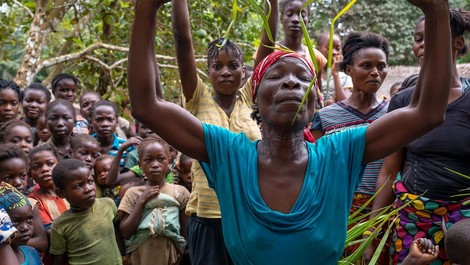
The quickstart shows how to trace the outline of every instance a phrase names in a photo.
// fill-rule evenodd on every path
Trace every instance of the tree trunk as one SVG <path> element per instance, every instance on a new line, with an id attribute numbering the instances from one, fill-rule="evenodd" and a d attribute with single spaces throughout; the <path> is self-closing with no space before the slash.
<path id="1" fill-rule="evenodd" d="M 42 48 L 46 39 L 49 35 L 51 31 L 62 19 L 68 9 L 77 0 L 58 0 L 54 1 L 51 11 L 47 14 L 45 9 L 48 2 L 47 0 L 36 0 L 36 8 L 32 23 L 27 35 L 27 39 L 25 47 L 25 51 L 22 62 L 14 80 L 20 87 L 24 87 L 30 84 L 37 72 L 37 68 L 40 62 Z"/>

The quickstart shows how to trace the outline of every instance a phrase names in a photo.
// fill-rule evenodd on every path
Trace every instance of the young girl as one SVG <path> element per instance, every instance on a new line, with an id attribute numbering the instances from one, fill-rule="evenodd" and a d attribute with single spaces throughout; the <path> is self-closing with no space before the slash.
<path id="1" fill-rule="evenodd" d="M 69 101 L 73 105 L 75 102 L 78 90 L 80 89 L 80 82 L 78 78 L 72 75 L 65 73 L 60 73 L 54 77 L 51 83 L 52 92 L 56 99 L 63 99 Z M 73 130 L 74 134 L 88 134 L 88 124 L 85 118 L 80 115 L 79 109 L 74 109 L 75 114 L 74 119 L 74 125 Z"/>
<path id="2" fill-rule="evenodd" d="M 121 216 L 120 231 L 126 240 L 126 253 L 131 253 L 132 264 L 145 264 L 170 265 L 176 263 L 186 244 L 180 229 L 186 226 L 184 211 L 189 198 L 189 193 L 184 187 L 164 182 L 169 163 L 169 153 L 168 144 L 160 138 L 152 136 L 142 141 L 139 147 L 139 163 L 148 179 L 146 186 L 129 188 L 125 194 L 118 209 Z"/>
<path id="3" fill-rule="evenodd" d="M 34 220 L 32 207 L 27 198 L 17 190 L 13 188 L 9 188 L 3 185 L 0 189 L 0 207 L 5 209 L 10 217 L 13 224 L 17 230 L 17 233 L 11 242 L 11 246 L 16 255 L 19 264 L 32 265 L 38 265 L 42 264 L 38 251 L 32 247 L 27 245 L 34 233 Z"/>
<path id="4" fill-rule="evenodd" d="M 126 140 L 121 138 L 117 136 L 116 131 L 118 115 L 118 111 L 117 107 L 113 102 L 102 100 L 97 102 L 91 107 L 90 112 L 90 116 L 94 132 L 95 132 L 92 136 L 98 140 L 100 147 L 100 153 L 104 154 L 108 154 L 115 157 L 121 146 Z M 126 158 L 128 152 L 135 148 L 131 146 L 126 150 L 124 151 L 120 160 L 120 171 L 123 171 L 124 167 L 124 162 Z"/>
<path id="5" fill-rule="evenodd" d="M 51 94 L 47 88 L 42 85 L 38 83 L 33 83 L 26 87 L 23 93 L 22 107 L 23 111 L 23 117 L 21 120 L 28 124 L 30 126 L 33 133 L 34 142 L 35 146 L 39 140 L 37 136 L 37 131 L 39 118 L 43 115 L 47 106 L 51 99 Z"/>
<path id="6" fill-rule="evenodd" d="M 53 220 L 65 211 L 69 209 L 69 205 L 67 201 L 57 196 L 55 189 L 56 189 L 52 180 L 52 171 L 58 161 L 58 151 L 49 145 L 41 145 L 33 149 L 29 155 L 30 164 L 29 171 L 29 176 L 33 178 L 37 185 L 29 196 L 29 197 L 38 201 L 39 214 L 42 222 L 48 233 L 50 233 L 50 226 Z"/>
<path id="7" fill-rule="evenodd" d="M 14 144 L 9 143 L 7 144 L 0 144 L 0 185 L 7 185 L 12 187 L 23 193 L 26 193 L 27 181 L 27 169 L 26 156 L 22 150 Z M 48 246 L 46 233 L 39 217 L 39 211 L 35 200 L 33 198 L 30 202 L 33 208 L 33 214 L 35 221 L 35 231 L 33 237 L 28 244 L 33 247 L 42 252 L 46 251 Z"/>
<path id="8" fill-rule="evenodd" d="M 94 168 L 96 160 L 100 155 L 99 150 L 99 144 L 95 138 L 89 135 L 81 134 L 73 137 L 71 145 L 73 158 L 83 161 L 89 168 L 91 170 Z"/>
<path id="9" fill-rule="evenodd" d="M 46 144 L 52 147 L 57 149 L 59 153 L 58 160 L 72 157 L 71 143 L 73 127 L 75 122 L 75 110 L 73 106 L 70 102 L 63 99 L 58 99 L 48 104 L 46 109 L 45 116 L 46 121 L 48 129 L 51 134 L 51 138 L 47 142 Z"/>
<path id="10" fill-rule="evenodd" d="M 21 100 L 21 94 L 20 89 L 16 83 L 12 81 L 8 81 L 6 80 L 0 79 L 0 124 L 13 119 L 16 119 L 18 114 L 19 108 L 19 104 Z"/>
<path id="11" fill-rule="evenodd" d="M 0 143 L 12 143 L 20 147 L 27 155 L 33 147 L 33 137 L 31 129 L 29 125 L 24 122 L 16 120 L 10 120 L 2 125 L 0 128 Z"/>

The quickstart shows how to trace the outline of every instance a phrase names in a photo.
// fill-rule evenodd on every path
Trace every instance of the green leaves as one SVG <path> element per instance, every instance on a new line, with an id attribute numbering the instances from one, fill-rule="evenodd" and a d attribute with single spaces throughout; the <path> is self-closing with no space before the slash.
<path id="1" fill-rule="evenodd" d="M 309 86 L 294 117 L 292 124 L 294 123 L 297 116 L 303 106 L 304 105 L 311 90 L 317 80 L 320 70 L 315 55 L 313 51 L 313 43 L 308 34 L 307 28 L 302 19 L 300 19 L 302 29 L 305 42 L 306 42 L 313 64 L 314 62 L 315 70 L 316 74 Z M 332 56 L 333 41 L 334 27 L 336 21 L 346 12 L 353 6 L 356 1 L 357 0 L 353 0 L 349 3 L 334 17 L 330 27 L 329 51 L 328 52 L 328 63 L 327 80 L 329 80 L 329 74 L 331 74 Z M 310 0 L 304 4 L 303 9 L 309 6 L 314 0 Z M 300 12 L 299 16 L 302 16 Z M 328 85 L 327 90 L 328 92 Z"/>

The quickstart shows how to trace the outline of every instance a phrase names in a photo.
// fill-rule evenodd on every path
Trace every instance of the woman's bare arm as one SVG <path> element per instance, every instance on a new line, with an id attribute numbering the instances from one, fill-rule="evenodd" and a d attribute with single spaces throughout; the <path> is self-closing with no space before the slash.
<path id="1" fill-rule="evenodd" d="M 447 0 L 407 0 L 421 9 L 424 13 L 426 18 L 425 37 L 426 46 L 423 64 L 412 100 L 409 106 L 390 112 L 370 125 L 367 130 L 366 137 L 366 146 L 363 160 L 364 164 L 384 157 L 401 148 L 413 140 L 428 132 L 443 122 L 448 99 L 452 73 L 451 34 L 449 20 L 449 6 Z"/>
<path id="2" fill-rule="evenodd" d="M 172 25 L 176 49 L 176 53 L 180 78 L 182 86 L 183 93 L 187 102 L 192 98 L 198 82 L 194 52 L 192 41 L 189 13 L 186 0 L 173 0 L 172 5 L 173 5 L 172 12 Z"/>
<path id="3" fill-rule="evenodd" d="M 176 104 L 164 101 L 161 97 L 157 98 L 157 95 L 162 95 L 162 90 L 160 82 L 158 78 L 158 68 L 156 63 L 155 54 L 156 12 L 167 0 L 141 0 L 136 2 L 134 23 L 132 28 L 132 32 L 130 45 L 128 67 L 128 82 L 129 92 L 132 108 L 132 115 L 164 139 L 171 145 L 182 152 L 198 160 L 207 161 L 207 155 L 205 147 L 203 131 L 201 122 L 196 118 Z"/>
<path id="4" fill-rule="evenodd" d="M 271 31 L 271 35 L 274 41 L 269 40 L 268 35 L 265 28 L 262 33 L 259 49 L 258 48 L 254 66 L 255 67 L 267 56 L 275 50 L 268 47 L 274 47 L 275 43 L 278 24 L 279 11 L 278 9 L 279 3 L 278 5 L 278 0 L 269 0 L 271 8 L 271 14 L 268 19 L 268 23 Z M 267 2 L 265 4 L 265 13 L 267 16 L 269 6 Z"/>

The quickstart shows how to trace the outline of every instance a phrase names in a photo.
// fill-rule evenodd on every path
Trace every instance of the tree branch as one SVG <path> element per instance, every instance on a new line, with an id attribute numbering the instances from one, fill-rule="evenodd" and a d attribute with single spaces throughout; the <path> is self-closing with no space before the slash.
<path id="1" fill-rule="evenodd" d="M 25 11 L 32 17 L 30 18 L 34 18 L 34 14 L 29 8 L 25 6 L 21 3 L 16 0 L 13 0 L 13 4 L 14 3 L 18 5 L 22 8 L 26 10 Z"/>

